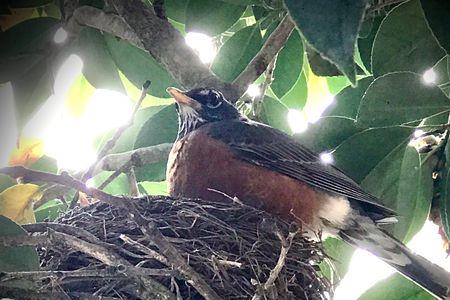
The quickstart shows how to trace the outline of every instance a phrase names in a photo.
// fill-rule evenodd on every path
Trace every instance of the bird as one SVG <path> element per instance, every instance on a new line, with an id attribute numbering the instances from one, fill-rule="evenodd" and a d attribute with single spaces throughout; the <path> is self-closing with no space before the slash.
<path id="1" fill-rule="evenodd" d="M 331 163 L 326 163 L 315 153 L 287 134 L 267 125 L 249 119 L 240 113 L 236 107 L 224 97 L 220 91 L 212 88 L 197 88 L 185 91 L 170 87 L 166 90 L 175 100 L 179 123 L 177 137 L 168 158 L 166 178 L 170 195 L 176 197 L 200 198 L 215 201 L 223 201 L 224 195 L 237 198 L 242 202 L 262 209 L 281 218 L 299 223 L 307 236 L 311 238 L 334 236 L 351 245 L 368 251 L 395 268 L 399 272 L 425 289 L 439 299 L 450 299 L 450 273 L 409 250 L 405 245 L 380 227 L 384 224 L 396 222 L 396 212 L 383 205 L 380 199 L 365 191 L 354 181 Z"/>

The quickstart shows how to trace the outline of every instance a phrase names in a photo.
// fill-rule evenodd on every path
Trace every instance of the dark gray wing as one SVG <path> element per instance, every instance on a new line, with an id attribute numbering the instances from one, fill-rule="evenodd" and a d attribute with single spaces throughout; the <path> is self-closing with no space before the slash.
<path id="1" fill-rule="evenodd" d="M 363 207 L 374 215 L 376 219 L 395 215 L 395 212 L 381 204 L 378 198 L 366 192 L 355 182 L 334 166 L 325 164 L 320 160 L 319 156 L 305 147 L 288 135 L 278 130 L 260 123 L 249 121 L 213 122 L 207 132 L 210 136 L 225 143 L 242 159 L 257 165 L 265 167 L 306 183 L 314 187 L 344 196 L 360 202 Z"/>

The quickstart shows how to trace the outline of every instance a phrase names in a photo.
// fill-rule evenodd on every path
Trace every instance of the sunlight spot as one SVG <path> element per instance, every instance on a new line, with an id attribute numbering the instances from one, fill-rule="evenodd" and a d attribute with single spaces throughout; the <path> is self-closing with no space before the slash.
<path id="1" fill-rule="evenodd" d="M 424 134 L 424 131 L 419 129 L 418 129 L 416 130 L 415 130 L 413 134 L 414 136 L 414 138 L 418 138 Z"/>
<path id="2" fill-rule="evenodd" d="M 93 94 L 88 102 L 85 112 L 82 118 L 85 123 L 89 124 L 90 130 L 96 133 L 101 133 L 105 131 L 125 125 L 130 119 L 133 109 L 132 101 L 125 95 L 116 91 L 101 89 L 97 89 Z"/>
<path id="3" fill-rule="evenodd" d="M 334 159 L 331 153 L 325 152 L 324 152 L 319 155 L 320 159 L 323 162 L 321 163 L 328 164 L 332 164 L 334 161 Z"/>
<path id="4" fill-rule="evenodd" d="M 429 85 L 435 84 L 437 79 L 437 76 L 436 71 L 435 73 L 433 69 L 428 69 L 428 70 L 424 72 L 422 76 L 424 83 L 428 84 Z"/>
<path id="5" fill-rule="evenodd" d="M 293 109 L 289 109 L 288 114 L 288 123 L 293 133 L 300 133 L 306 131 L 308 127 L 308 123 L 306 119 L 305 114 L 301 111 Z"/>
<path id="6" fill-rule="evenodd" d="M 247 92 L 246 90 L 247 95 L 253 98 L 257 97 L 261 95 L 261 90 L 258 84 L 250 84 L 248 87 Z"/>
<path id="7" fill-rule="evenodd" d="M 207 35 L 200 33 L 192 32 L 188 32 L 185 37 L 185 40 L 188 46 L 196 51 L 200 59 L 204 63 L 209 63 L 213 61 L 216 55 L 217 51 L 212 38 Z"/>
<path id="8" fill-rule="evenodd" d="M 86 180 L 85 185 L 87 188 L 91 188 L 95 187 L 95 182 L 93 178 L 88 178 L 90 179 Z"/>
<path id="9" fill-rule="evenodd" d="M 55 43 L 59 44 L 65 42 L 68 36 L 68 34 L 66 30 L 61 27 L 56 31 L 54 36 L 53 39 Z"/>

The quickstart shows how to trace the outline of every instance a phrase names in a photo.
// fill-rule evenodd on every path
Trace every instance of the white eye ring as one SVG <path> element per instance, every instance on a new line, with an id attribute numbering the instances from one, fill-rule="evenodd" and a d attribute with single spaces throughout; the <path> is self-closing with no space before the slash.
<path id="1" fill-rule="evenodd" d="M 222 103 L 222 101 L 217 101 L 219 102 L 215 105 L 211 105 L 208 101 L 207 106 L 208 107 L 212 109 L 218 108 Z"/>

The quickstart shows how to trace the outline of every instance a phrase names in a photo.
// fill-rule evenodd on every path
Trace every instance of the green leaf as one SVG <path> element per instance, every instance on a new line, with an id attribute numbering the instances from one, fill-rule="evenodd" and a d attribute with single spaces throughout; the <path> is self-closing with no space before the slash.
<path id="1" fill-rule="evenodd" d="M 332 270 L 327 263 L 323 262 L 320 266 L 321 272 L 329 279 L 333 278 L 337 281 L 331 283 L 338 283 L 340 279 L 342 279 L 347 272 L 349 264 L 354 252 L 354 248 L 348 244 L 340 240 L 333 238 L 327 238 L 323 243 L 326 255 L 328 255 L 331 259 L 331 263 L 334 265 Z M 337 278 L 335 277 L 337 274 Z"/>
<path id="2" fill-rule="evenodd" d="M 48 4 L 54 0 L 13 0 L 15 1 L 10 1 L 9 7 L 14 8 L 33 8 L 47 5 Z"/>
<path id="3" fill-rule="evenodd" d="M 265 96 L 263 100 L 262 105 L 261 118 L 262 122 L 289 134 L 291 133 L 291 130 L 287 120 L 288 108 L 284 104 L 279 101 L 268 96 Z"/>
<path id="4" fill-rule="evenodd" d="M 426 22 L 419 0 L 412 0 L 403 3 L 391 10 L 382 22 L 374 41 L 372 52 L 372 70 L 375 77 L 395 71 L 412 71 L 420 74 L 431 67 L 446 54 L 439 45 L 429 28 Z"/>
<path id="5" fill-rule="evenodd" d="M 53 90 L 53 73 L 50 66 L 50 58 L 44 58 L 20 77 L 12 81 L 17 125 L 19 130 L 23 128 L 28 121 L 37 111 L 41 107 L 51 94 Z"/>
<path id="6" fill-rule="evenodd" d="M 186 21 L 186 11 L 189 1 L 190 0 L 165 0 L 164 2 L 165 12 L 167 17 L 180 23 L 185 23 Z"/>
<path id="7" fill-rule="evenodd" d="M 382 199 L 383 203 L 395 211 L 399 212 L 398 221 L 393 227 L 393 233 L 396 238 L 405 242 L 409 241 L 422 227 L 426 220 L 430 209 L 433 192 L 433 187 L 432 172 L 436 162 L 435 160 L 430 160 L 423 166 L 419 154 L 415 148 L 407 146 L 409 141 L 405 141 L 383 158 L 377 165 L 364 179 L 361 184 L 367 191 Z"/>
<path id="8" fill-rule="evenodd" d="M 143 181 L 145 182 L 141 182 L 138 184 L 139 190 L 140 192 L 147 195 L 163 195 L 167 196 L 168 194 L 168 189 L 167 182 L 165 181 L 157 182 Z"/>
<path id="9" fill-rule="evenodd" d="M 153 106 L 141 109 L 137 112 L 133 121 L 133 125 L 130 127 L 120 136 L 111 152 L 114 153 L 119 153 L 129 151 L 133 149 L 137 136 L 141 129 L 143 125 L 146 121 L 157 113 L 161 111 L 166 106 L 161 105 L 157 106 Z M 103 141 L 105 142 L 111 138 L 115 134 L 115 129 L 103 137 Z M 100 148 L 103 145 L 99 145 Z"/>
<path id="10" fill-rule="evenodd" d="M 433 71 L 436 75 L 436 80 L 435 80 L 434 84 L 439 85 L 445 84 L 450 82 L 449 66 L 450 64 L 450 55 L 449 57 L 448 55 L 444 57 L 439 61 L 436 64 L 432 69 Z"/>
<path id="11" fill-rule="evenodd" d="M 130 190 L 130 186 L 126 175 L 122 173 L 104 188 L 103 191 L 110 194 L 116 195 L 120 195 L 129 194 Z M 96 175 L 92 178 L 93 182 L 96 187 L 100 186 L 113 172 L 111 171 L 102 171 Z"/>
<path id="12" fill-rule="evenodd" d="M 450 33 L 448 29 L 448 21 L 450 13 L 450 2 L 443 0 L 421 0 L 421 5 L 423 9 L 426 19 L 434 35 L 437 39 L 442 47 L 443 47 L 449 55 L 450 52 Z"/>
<path id="13" fill-rule="evenodd" d="M 104 37 L 109 51 L 114 59 L 115 63 L 124 74 L 134 85 L 140 89 L 146 80 L 151 80 L 152 83 L 148 93 L 154 96 L 161 97 L 167 97 L 166 88 L 170 86 L 177 86 L 174 80 L 165 69 L 156 62 L 150 54 L 138 48 L 133 46 L 126 41 L 120 40 L 111 35 L 104 33 Z"/>
<path id="14" fill-rule="evenodd" d="M 351 84 L 347 77 L 343 76 L 335 76 L 331 77 L 326 77 L 328 88 L 331 94 L 335 95 L 341 91 L 343 89 Z M 360 82 L 359 80 L 357 84 L 361 83 Z"/>
<path id="15" fill-rule="evenodd" d="M 54 199 L 44 204 L 34 211 L 36 220 L 36 222 L 54 221 L 55 219 L 59 217 L 60 214 L 65 211 L 66 207 L 64 203 L 57 199 Z"/>
<path id="16" fill-rule="evenodd" d="M 445 166 L 441 173 L 442 178 L 439 183 L 440 195 L 440 199 L 439 204 L 441 220 L 447 237 L 450 237 L 450 143 L 447 141 L 444 151 L 445 155 Z"/>
<path id="17" fill-rule="evenodd" d="M 28 246 L 6 247 L 0 246 L 0 272 L 34 271 L 39 270 L 39 259 L 38 255 L 36 251 L 33 246 Z M 26 232 L 18 225 L 9 219 L 3 216 L 0 216 L 0 236 L 6 237 L 7 236 L 15 236 L 26 235 Z"/>
<path id="18" fill-rule="evenodd" d="M 237 5 L 228 3 L 223 1 L 211 0 L 189 0 L 186 9 L 186 32 L 197 32 L 206 34 L 210 36 L 214 36 L 225 31 L 238 21 L 246 9 L 246 5 Z"/>
<path id="19" fill-rule="evenodd" d="M 354 120 L 341 117 L 322 117 L 315 124 L 310 124 L 308 129 L 303 133 L 293 135 L 301 143 L 317 153 L 333 150 L 335 148 L 348 138 L 361 131 L 361 129 L 356 127 Z"/>
<path id="20" fill-rule="evenodd" d="M 156 145 L 164 143 L 170 143 L 175 141 L 178 130 L 178 117 L 174 105 L 169 105 L 158 112 L 148 119 L 141 128 L 134 144 L 134 149 Z M 166 160 L 162 162 L 144 166 L 136 169 L 135 171 L 138 182 L 147 181 L 160 181 L 165 180 L 166 166 L 167 162 Z"/>
<path id="21" fill-rule="evenodd" d="M 376 34 L 378 30 L 383 19 L 383 17 L 379 16 L 365 21 L 365 23 L 370 23 L 370 30 L 367 35 L 363 37 L 359 37 L 357 41 L 358 48 L 360 55 L 362 61 L 367 70 L 371 70 L 371 61 L 372 49 Z"/>
<path id="22" fill-rule="evenodd" d="M 450 109 L 450 101 L 440 89 L 433 85 L 424 84 L 420 75 L 408 72 L 398 72 L 384 75 L 376 79 L 368 88 L 362 99 L 357 118 L 357 122 L 362 126 L 373 127 L 385 126 L 402 124 L 422 119 L 431 115 L 445 111 Z"/>
<path id="23" fill-rule="evenodd" d="M 368 1 L 364 0 L 343 0 L 339 1 L 327 0 L 307 1 L 289 0 L 285 0 L 286 7 L 303 35 L 311 46 L 331 61 L 349 78 L 352 83 L 356 82 L 355 64 L 354 62 L 355 44 L 359 28 L 362 21 L 366 6 Z"/>
<path id="24" fill-rule="evenodd" d="M 44 155 L 31 165 L 28 167 L 31 169 L 39 171 L 51 173 L 55 173 L 56 174 L 58 170 L 57 161 L 57 160 L 51 157 Z"/>
<path id="25" fill-rule="evenodd" d="M 399 274 L 394 274 L 389 277 L 377 283 L 364 293 L 358 300 L 378 300 L 382 299 L 397 300 L 431 300 L 435 299 L 433 296 L 414 283 L 403 276 Z"/>
<path id="26" fill-rule="evenodd" d="M 286 93 L 280 100 L 283 104 L 292 109 L 301 109 L 305 106 L 307 99 L 308 93 L 306 77 L 303 71 L 297 80 L 291 90 Z"/>
<path id="27" fill-rule="evenodd" d="M 44 50 L 48 51 L 49 44 L 52 45 L 53 37 L 59 24 L 57 19 L 46 17 L 40 18 L 33 18 L 20 23 L 4 32 L 0 36 L 0 43 L 3 47 L 0 47 L 0 57 L 30 54 L 38 50 Z"/>
<path id="28" fill-rule="evenodd" d="M 33 114 L 51 94 L 53 85 L 53 77 L 51 69 L 54 58 L 52 56 L 56 48 L 53 47 L 53 36 L 57 28 L 58 24 L 57 20 L 50 18 L 34 18 L 20 23 L 0 35 L 0 62 L 2 66 L 0 74 L 1 82 L 12 81 L 14 93 L 16 110 L 16 118 L 19 130 L 21 129 Z"/>
<path id="29" fill-rule="evenodd" d="M 16 184 L 13 179 L 10 178 L 12 177 L 2 174 L 0 174 L 0 193 L 4 190 Z"/>
<path id="30" fill-rule="evenodd" d="M 416 149 L 412 147 L 407 147 L 403 159 L 399 181 L 399 186 L 396 204 L 395 211 L 399 212 L 399 222 L 394 225 L 394 236 L 402 240 L 406 243 L 422 228 L 429 214 L 434 191 L 432 175 L 437 161 L 436 156 L 424 163 Z"/>
<path id="31" fill-rule="evenodd" d="M 77 52 L 83 61 L 83 73 L 86 78 L 95 88 L 104 89 L 115 90 L 124 94 L 125 90 L 119 75 L 117 67 L 109 51 L 103 35 L 100 31 L 86 26 L 79 34 Z"/>
<path id="32" fill-rule="evenodd" d="M 284 47 L 277 56 L 275 70 L 274 68 L 273 75 L 274 79 L 271 85 L 271 89 L 278 98 L 282 98 L 294 85 L 298 79 L 302 70 L 303 64 L 303 55 L 304 57 L 303 44 L 301 38 L 297 31 L 294 31 L 289 38 Z"/>
<path id="33" fill-rule="evenodd" d="M 356 119 L 359 106 L 362 98 L 364 94 L 369 86 L 373 81 L 373 77 L 367 77 L 358 81 L 356 87 L 348 86 L 339 92 L 335 97 L 335 99 L 331 105 L 324 111 L 323 116 L 337 116 L 349 118 Z"/>
<path id="34" fill-rule="evenodd" d="M 213 72 L 222 79 L 229 82 L 235 79 L 240 74 L 262 46 L 262 37 L 259 28 L 256 24 L 242 29 L 237 32 L 229 39 L 228 39 L 220 49 L 213 63 L 212 68 Z"/>
<path id="35" fill-rule="evenodd" d="M 367 129 L 353 135 L 340 144 L 333 153 L 334 158 L 337 166 L 341 169 L 356 182 L 361 182 L 381 161 L 401 144 L 410 139 L 411 129 L 399 127 L 389 127 L 385 128 L 379 128 Z"/>

